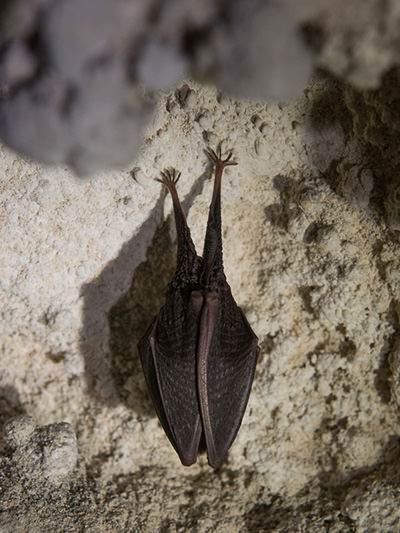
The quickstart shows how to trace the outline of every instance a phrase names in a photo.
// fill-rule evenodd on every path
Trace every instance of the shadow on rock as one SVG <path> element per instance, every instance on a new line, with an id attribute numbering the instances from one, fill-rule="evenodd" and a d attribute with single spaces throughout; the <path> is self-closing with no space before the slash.
<path id="1" fill-rule="evenodd" d="M 169 234 L 169 218 L 156 231 L 147 252 L 146 261 L 139 265 L 135 271 L 130 288 L 115 304 L 108 313 L 110 332 L 111 369 L 114 383 L 120 397 L 131 407 L 143 406 L 142 410 L 154 412 L 148 399 L 137 346 L 138 342 L 143 335 L 154 316 L 158 313 L 164 303 L 166 287 L 174 272 L 176 263 L 176 251 Z"/>
<path id="2" fill-rule="evenodd" d="M 363 509 L 366 517 L 370 511 L 370 516 L 384 509 L 387 516 L 381 518 L 386 520 L 386 525 L 397 518 L 397 494 L 399 490 L 400 440 L 399 435 L 390 435 L 387 440 L 376 462 L 345 473 L 336 468 L 328 472 L 322 472 L 303 487 L 298 493 L 288 500 L 276 494 L 272 494 L 266 503 L 256 503 L 245 515 L 247 530 L 268 532 L 283 531 L 336 531 L 351 532 L 359 530 L 359 519 L 354 519 L 354 509 Z M 389 531 L 384 525 L 380 531 Z M 375 527 L 369 530 L 378 531 Z"/>
<path id="3" fill-rule="evenodd" d="M 166 191 L 164 189 L 152 216 L 143 225 L 139 233 L 124 245 L 118 257 L 107 265 L 98 278 L 83 286 L 82 295 L 84 299 L 83 324 L 81 332 L 80 347 L 85 360 L 85 373 L 89 393 L 95 396 L 97 400 L 116 406 L 121 400 L 141 416 L 153 415 L 154 411 L 148 394 L 137 348 L 137 344 L 152 320 L 164 303 L 166 288 L 176 268 L 176 246 L 172 241 L 170 233 L 171 217 L 160 224 L 159 221 L 162 216 L 162 208 Z M 209 168 L 195 182 L 182 204 L 185 213 L 189 209 L 194 199 L 201 191 L 205 180 L 209 174 Z M 141 261 L 145 254 L 145 260 Z"/>
<path id="4" fill-rule="evenodd" d="M 116 338 L 119 331 L 123 330 L 125 335 L 131 339 L 130 343 L 125 339 L 124 345 L 134 345 L 142 330 L 141 322 L 136 323 L 136 317 L 128 317 L 126 308 L 117 319 L 120 304 L 131 292 L 130 286 L 135 284 L 136 271 L 141 269 L 148 262 L 147 258 L 143 263 L 147 248 L 153 236 L 153 242 L 159 232 L 157 228 L 162 212 L 164 198 L 161 194 L 151 217 L 142 226 L 140 230 L 131 240 L 124 244 L 118 256 L 106 266 L 99 276 L 82 287 L 81 295 L 84 299 L 82 323 L 82 328 L 80 334 L 80 348 L 85 360 L 85 376 L 89 393 L 95 396 L 97 400 L 106 402 L 113 405 L 119 404 L 121 396 L 127 396 L 127 387 L 131 390 L 135 383 L 142 380 L 142 374 L 138 357 L 134 349 L 123 355 L 129 366 L 119 377 L 117 369 L 121 369 L 121 361 L 116 361 L 114 348 L 117 343 Z M 140 301 L 146 300 L 146 293 L 137 294 L 133 296 Z M 144 393 L 137 405 L 147 404 L 147 397 Z M 133 382 L 128 384 L 128 372 Z M 144 390 L 144 380 L 140 385 L 140 390 Z M 123 327 L 116 326 L 123 323 Z M 132 281 L 133 272 L 135 275 Z"/>
<path id="5" fill-rule="evenodd" d="M 21 404 L 19 395 L 18 391 L 12 385 L 8 385 L 0 387 L 0 427 L 8 420 L 24 413 L 25 411 Z"/>

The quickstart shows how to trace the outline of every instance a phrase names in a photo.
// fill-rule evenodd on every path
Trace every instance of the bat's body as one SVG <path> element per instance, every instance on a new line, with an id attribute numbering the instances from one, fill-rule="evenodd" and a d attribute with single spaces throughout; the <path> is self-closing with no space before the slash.
<path id="1" fill-rule="evenodd" d="M 209 149 L 206 153 L 215 166 L 215 178 L 202 259 L 197 254 L 178 197 L 175 185 L 180 176 L 173 170 L 163 172 L 161 181 L 167 186 L 173 200 L 178 242 L 177 270 L 167 288 L 166 303 L 149 327 L 139 344 L 139 350 L 146 379 L 157 413 L 164 429 L 184 465 L 191 465 L 196 461 L 201 437 L 205 440 L 209 464 L 216 469 L 221 465 L 238 431 L 249 396 L 258 352 L 257 339 L 241 310 L 233 298 L 223 270 L 221 226 L 221 178 L 224 167 L 234 163 L 230 161 L 231 154 L 223 161 L 219 148 L 217 154 Z"/>

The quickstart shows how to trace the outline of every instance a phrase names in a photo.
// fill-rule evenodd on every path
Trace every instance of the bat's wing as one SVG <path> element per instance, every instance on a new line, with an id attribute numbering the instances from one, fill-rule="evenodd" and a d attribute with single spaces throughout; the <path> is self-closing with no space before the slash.
<path id="1" fill-rule="evenodd" d="M 146 381 L 154 407 L 161 423 L 170 441 L 174 444 L 174 439 L 170 429 L 168 421 L 165 414 L 159 389 L 153 355 L 151 346 L 150 339 L 154 334 L 154 330 L 159 317 L 155 317 L 144 335 L 138 344 L 138 348 Z"/>
<path id="2" fill-rule="evenodd" d="M 219 291 L 206 293 L 204 305 L 201 312 L 198 347 L 198 385 L 200 406 L 209 464 L 216 469 L 220 466 L 239 429 L 246 407 L 253 379 L 258 352 L 257 339 L 241 310 L 232 297 L 229 287 L 226 283 Z"/>
<path id="3" fill-rule="evenodd" d="M 165 305 L 148 329 L 145 335 L 139 344 L 139 350 L 146 379 L 159 419 L 168 437 L 179 455 L 183 465 L 191 465 L 196 461 L 202 429 L 197 392 L 196 375 L 196 356 L 199 316 L 203 300 L 201 293 L 197 291 L 183 291 L 177 290 L 168 293 Z"/>

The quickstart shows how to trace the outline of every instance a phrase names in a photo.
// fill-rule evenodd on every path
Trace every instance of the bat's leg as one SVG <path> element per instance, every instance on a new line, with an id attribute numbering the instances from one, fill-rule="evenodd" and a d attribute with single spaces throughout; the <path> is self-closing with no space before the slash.
<path id="1" fill-rule="evenodd" d="M 177 209 L 180 215 L 185 219 L 185 218 L 179 199 L 176 189 L 176 185 L 179 180 L 181 173 L 172 168 L 168 169 L 164 169 L 161 173 L 161 178 L 155 178 L 155 180 L 165 185 L 168 189 L 171 195 L 173 201 L 174 209 Z"/>
<path id="2" fill-rule="evenodd" d="M 233 154 L 230 151 L 225 159 L 222 159 L 221 148 L 221 143 L 217 146 L 217 150 L 215 151 L 209 148 L 206 149 L 205 152 L 211 164 L 215 166 L 215 174 L 213 194 L 212 201 L 210 207 L 210 211 L 213 209 L 217 201 L 217 198 L 220 193 L 222 173 L 224 168 L 231 165 L 237 165 L 237 162 L 231 160 Z"/>
<path id="3" fill-rule="evenodd" d="M 222 174 L 225 167 L 231 165 L 236 165 L 237 163 L 231 160 L 232 152 L 229 153 L 227 157 L 223 159 L 221 153 L 221 144 L 219 144 L 216 151 L 212 151 L 209 147 L 205 152 L 210 161 L 215 167 L 215 174 L 212 200 L 210 205 L 203 255 L 204 264 L 203 277 L 202 281 L 206 286 L 211 282 L 213 277 L 223 272 L 222 257 L 221 215 L 221 198 L 220 198 Z"/>
<path id="4" fill-rule="evenodd" d="M 178 248 L 178 260 L 177 271 L 179 276 L 186 276 L 191 274 L 196 267 L 197 257 L 196 251 L 193 242 L 191 238 L 190 231 L 187 225 L 186 220 L 176 189 L 176 184 L 180 177 L 181 173 L 172 168 L 170 169 L 164 169 L 161 173 L 161 178 L 156 178 L 156 180 L 164 184 L 168 189 L 171 195 L 173 202 L 174 211 L 177 234 Z"/>

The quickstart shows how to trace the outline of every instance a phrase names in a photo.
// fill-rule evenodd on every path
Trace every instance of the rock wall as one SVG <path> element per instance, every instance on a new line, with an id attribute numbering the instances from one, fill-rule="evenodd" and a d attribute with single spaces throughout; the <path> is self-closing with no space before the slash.
<path id="1" fill-rule="evenodd" d="M 397 155 L 399 114 L 398 69 L 394 66 L 395 44 L 390 42 L 396 3 L 381 4 L 382 40 L 374 40 L 378 2 L 367 3 L 361 20 L 350 16 L 351 6 L 337 1 L 332 8 L 309 1 L 296 15 L 319 46 L 320 69 L 305 88 L 287 102 L 235 99 L 212 86 L 203 86 L 191 79 L 157 98 L 156 113 L 147 129 L 140 154 L 122 171 L 98 172 L 81 181 L 64 167 L 38 164 L 1 148 L 1 253 L 0 300 L 2 304 L 0 376 L 1 458 L 0 531 L 251 531 L 395 531 L 400 528 L 398 471 L 400 460 L 399 420 L 400 206 Z M 160 427 L 147 392 L 135 344 L 163 302 L 163 291 L 175 267 L 175 239 L 170 199 L 154 179 L 163 168 L 172 166 L 183 172 L 178 187 L 197 249 L 201 250 L 212 186 L 203 149 L 222 140 L 224 149 L 232 149 L 239 166 L 228 168 L 222 186 L 222 209 L 225 270 L 234 295 L 259 338 L 261 350 L 249 404 L 238 435 L 221 470 L 212 472 L 203 454 L 192 468 L 183 467 Z M 337 57 L 347 58 L 347 69 L 338 69 Z M 383 57 L 371 71 L 369 57 Z M 369 78 L 363 89 L 353 83 Z M 343 25 L 335 22 L 342 9 Z"/>

